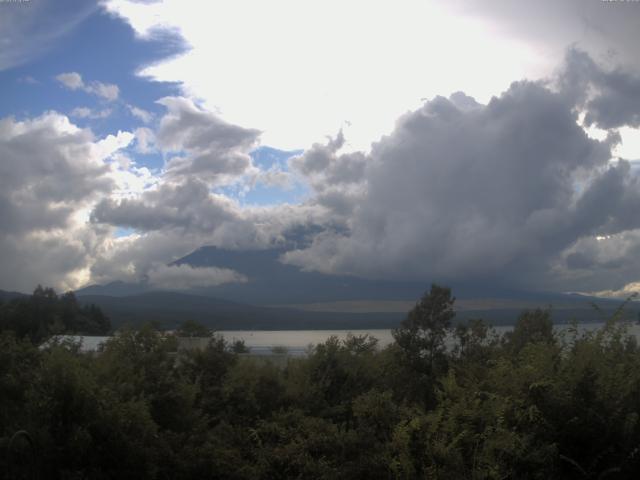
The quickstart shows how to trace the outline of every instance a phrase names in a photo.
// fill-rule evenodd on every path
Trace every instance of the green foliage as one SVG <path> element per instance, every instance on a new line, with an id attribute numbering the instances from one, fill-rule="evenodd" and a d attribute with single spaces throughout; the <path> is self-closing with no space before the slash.
<path id="1" fill-rule="evenodd" d="M 287 347 L 278 345 L 271 347 L 271 352 L 275 355 L 283 355 L 287 354 L 288 350 Z"/>
<path id="2" fill-rule="evenodd" d="M 44 288 L 39 285 L 30 297 L 13 299 L 6 303 L 0 304 L 0 331 L 12 331 L 18 338 L 26 338 L 35 343 L 39 343 L 53 335 L 61 334 L 105 335 L 111 328 L 109 320 L 97 306 L 93 305 L 80 306 L 73 292 L 67 292 L 59 297 L 52 288 Z"/>
<path id="3" fill-rule="evenodd" d="M 506 336 L 506 339 L 514 350 L 519 351 L 528 344 L 541 342 L 546 343 L 554 343 L 553 332 L 553 324 L 551 320 L 551 314 L 550 310 L 545 310 L 537 309 L 532 311 L 525 311 L 520 315 L 513 331 Z"/>
<path id="4" fill-rule="evenodd" d="M 29 341 L 40 336 L 9 331 L 0 332 L 0 471 L 14 474 L 27 465 L 45 478 L 93 478 L 336 479 L 419 479 L 535 479 L 636 478 L 640 467 L 640 348 L 619 315 L 610 319 L 598 331 L 581 333 L 575 325 L 559 336 L 553 332 L 549 311 L 523 312 L 512 333 L 500 337 L 479 319 L 451 328 L 453 299 L 449 290 L 434 285 L 395 333 L 397 342 L 380 351 L 374 337 L 351 335 L 343 340 L 333 337 L 311 349 L 305 358 L 288 357 L 285 364 L 235 353 L 240 349 L 214 334 L 202 350 L 178 351 L 177 339 L 151 326 L 117 331 L 98 356 L 88 355 L 69 345 L 53 343 L 39 349 Z M 12 435 L 26 430 L 37 448 L 33 462 L 18 465 L 7 452 Z M 63 304 L 73 311 L 73 299 L 42 289 L 33 301 L 46 312 L 55 305 L 60 324 L 65 325 Z"/>
<path id="5" fill-rule="evenodd" d="M 433 284 L 431 288 L 408 314 L 406 318 L 397 329 L 393 330 L 393 336 L 398 347 L 398 361 L 406 369 L 407 384 L 414 387 L 407 390 L 406 395 L 415 400 L 422 400 L 427 407 L 432 406 L 435 400 L 436 379 L 447 371 L 448 363 L 446 352 L 445 340 L 451 328 L 451 321 L 455 315 L 453 308 L 455 298 L 451 296 L 451 289 Z"/>
<path id="6" fill-rule="evenodd" d="M 249 353 L 250 349 L 246 346 L 245 341 L 241 339 L 234 339 L 234 340 L 231 345 L 231 349 L 234 353 L 238 354 L 242 354 Z"/>
<path id="7" fill-rule="evenodd" d="M 213 332 L 207 327 L 198 322 L 191 320 L 184 320 L 176 332 L 177 336 L 186 337 L 207 337 L 211 336 Z"/>

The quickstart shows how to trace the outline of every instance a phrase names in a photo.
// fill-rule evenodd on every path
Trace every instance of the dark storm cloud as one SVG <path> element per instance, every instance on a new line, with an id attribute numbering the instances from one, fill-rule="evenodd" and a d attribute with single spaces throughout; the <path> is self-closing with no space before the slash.
<path id="1" fill-rule="evenodd" d="M 604 129 L 617 128 L 623 126 L 640 127 L 640 75 L 636 72 L 625 70 L 619 67 L 610 69 L 602 68 L 597 64 L 584 52 L 572 48 L 568 53 L 565 67 L 560 76 L 560 82 L 567 91 L 573 91 L 576 98 L 582 100 L 582 107 L 586 110 L 585 124 L 597 126 Z"/>
<path id="2" fill-rule="evenodd" d="M 640 178 L 631 172 L 630 163 L 621 160 L 594 179 L 590 186 L 579 199 L 576 206 L 576 225 L 583 228 L 579 230 L 602 236 L 613 235 L 629 230 L 640 228 L 640 215 L 638 209 L 640 205 Z"/>
<path id="3" fill-rule="evenodd" d="M 289 165 L 292 170 L 306 177 L 311 186 L 316 194 L 314 200 L 317 204 L 328 208 L 334 215 L 343 216 L 351 214 L 356 203 L 362 194 L 362 186 L 365 179 L 364 175 L 368 156 L 361 152 L 355 152 L 343 154 L 337 153 L 344 145 L 345 140 L 341 130 L 335 138 L 329 138 L 326 144 L 316 143 L 301 155 L 289 159 Z"/>
<path id="4" fill-rule="evenodd" d="M 305 268 L 378 277 L 441 279 L 479 279 L 507 282 L 534 283 L 548 280 L 552 266 L 562 253 L 582 237 L 627 231 L 639 227 L 637 212 L 640 207 L 639 183 L 626 161 L 609 166 L 610 150 L 618 138 L 613 132 L 606 141 L 589 138 L 577 122 L 579 94 L 562 88 L 555 90 L 543 83 L 515 82 L 507 91 L 484 107 L 458 92 L 452 99 L 438 97 L 400 119 L 394 131 L 373 146 L 362 176 L 364 184 L 360 195 L 351 198 L 351 216 L 348 221 L 350 232 L 344 235 L 326 233 L 318 235 L 310 248 L 291 252 L 284 259 Z M 574 76 L 586 87 L 599 80 L 588 70 Z M 332 161 L 317 161 L 317 151 L 312 165 L 322 165 L 322 173 L 330 170 Z M 297 159 L 299 170 L 308 172 L 312 179 L 318 173 Z M 329 143 L 325 158 L 339 158 Z"/>

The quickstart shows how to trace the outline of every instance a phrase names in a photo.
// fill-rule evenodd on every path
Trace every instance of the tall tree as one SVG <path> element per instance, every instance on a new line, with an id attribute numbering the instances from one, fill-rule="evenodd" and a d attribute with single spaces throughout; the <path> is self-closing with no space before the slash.
<path id="1" fill-rule="evenodd" d="M 400 326 L 392 332 L 396 343 L 399 348 L 400 360 L 407 368 L 411 375 L 417 374 L 420 381 L 412 390 L 417 394 L 424 397 L 425 402 L 430 405 L 433 401 L 435 379 L 446 371 L 447 364 L 445 340 L 451 328 L 451 321 L 455 315 L 453 308 L 455 299 L 451 294 L 450 288 L 433 284 L 402 322 Z"/>

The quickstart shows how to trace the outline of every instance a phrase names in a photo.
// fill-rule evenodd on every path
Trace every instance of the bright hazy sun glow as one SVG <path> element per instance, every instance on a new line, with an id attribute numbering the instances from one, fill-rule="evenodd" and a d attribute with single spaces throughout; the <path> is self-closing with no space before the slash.
<path id="1" fill-rule="evenodd" d="M 120 0 L 109 1 L 109 9 L 126 18 L 140 36 L 149 36 L 159 29 L 177 29 L 192 48 L 188 53 L 143 69 L 140 73 L 158 80 L 183 82 L 185 90 L 229 121 L 263 130 L 262 143 L 283 148 L 305 148 L 344 127 L 350 149 L 368 149 L 371 142 L 390 132 L 398 116 L 419 106 L 424 99 L 461 90 L 484 103 L 515 80 L 540 75 L 543 63 L 538 53 L 529 46 L 502 38 L 480 21 L 452 15 L 433 2 L 407 0 L 398 2 L 343 2 L 332 0 L 323 2 L 275 1 L 202 2 L 175 0 L 150 5 Z"/>

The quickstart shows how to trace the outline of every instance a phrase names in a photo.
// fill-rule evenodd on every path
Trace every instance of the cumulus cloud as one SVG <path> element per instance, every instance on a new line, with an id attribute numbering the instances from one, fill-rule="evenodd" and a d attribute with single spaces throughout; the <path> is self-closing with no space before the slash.
<path id="1" fill-rule="evenodd" d="M 128 105 L 129 110 L 132 115 L 140 120 L 144 123 L 150 123 L 153 119 L 153 114 L 141 108 L 132 105 Z"/>
<path id="2" fill-rule="evenodd" d="M 640 282 L 633 282 L 626 284 L 623 288 L 616 290 L 604 290 L 593 292 L 588 292 L 589 294 L 600 297 L 609 298 L 625 299 L 632 298 L 637 298 L 640 293 Z"/>
<path id="3" fill-rule="evenodd" d="M 355 206 L 362 196 L 365 180 L 364 175 L 368 157 L 363 152 L 339 153 L 346 140 L 341 130 L 334 138 L 329 138 L 326 144 L 315 143 L 301 155 L 289 159 L 289 165 L 291 169 L 306 178 L 316 194 L 316 202 L 332 211 L 335 215 L 344 216 L 351 214 Z"/>
<path id="4" fill-rule="evenodd" d="M 374 277 L 454 280 L 487 280 L 505 284 L 542 287 L 545 283 L 559 287 L 561 283 L 551 277 L 556 274 L 566 282 L 571 282 L 570 264 L 558 265 L 563 253 L 582 238 L 616 234 L 639 228 L 636 212 L 640 205 L 640 183 L 626 161 L 610 164 L 611 150 L 618 138 L 614 131 L 602 141 L 588 137 L 577 121 L 581 105 L 579 96 L 545 82 L 515 82 L 507 91 L 484 106 L 460 94 L 448 99 L 437 97 L 399 119 L 394 131 L 374 145 L 370 154 L 356 158 L 336 154 L 343 140 L 339 136 L 291 161 L 292 167 L 308 177 L 318 193 L 316 201 L 327 205 L 326 192 L 354 192 L 337 187 L 336 178 L 348 179 L 361 187 L 349 197 L 335 195 L 337 207 L 348 214 L 347 231 L 319 233 L 310 247 L 288 252 L 283 260 L 307 269 Z M 588 70 L 581 79 L 588 86 L 601 81 Z M 343 172 L 353 171 L 353 175 L 332 173 L 343 160 Z M 599 279 L 580 279 L 584 286 Z M 594 109 L 594 104 L 586 102 L 586 108 Z"/>
<path id="5" fill-rule="evenodd" d="M 633 229 L 610 235 L 585 236 L 579 239 L 563 252 L 552 266 L 552 274 L 557 284 L 567 289 L 572 289 L 580 291 L 602 291 L 606 289 L 611 291 L 623 289 L 626 284 L 639 281 L 638 276 L 640 269 L 640 229 Z"/>
<path id="6" fill-rule="evenodd" d="M 80 74 L 76 72 L 68 72 L 57 75 L 56 78 L 62 85 L 71 90 L 77 90 L 79 89 L 91 94 L 101 97 L 109 101 L 115 101 L 119 95 L 119 87 L 114 84 L 108 84 L 97 81 L 91 82 L 87 85 Z"/>
<path id="7" fill-rule="evenodd" d="M 113 194 L 98 201 L 90 214 L 92 225 L 106 227 L 115 226 L 133 229 L 136 233 L 109 243 L 109 247 L 101 251 L 91 268 L 92 279 L 103 282 L 115 279 L 141 280 L 157 264 L 171 262 L 205 244 L 234 249 L 264 248 L 285 243 L 287 232 L 302 225 L 325 225 L 333 222 L 331 213 L 320 205 L 298 205 L 270 207 L 241 206 L 237 201 L 214 189 L 241 181 L 247 188 L 258 183 L 285 188 L 292 184 L 291 174 L 277 166 L 263 171 L 253 165 L 249 153 L 257 141 L 259 132 L 229 124 L 184 98 L 165 98 L 160 101 L 167 109 L 156 132 L 146 128 L 135 130 L 136 152 L 159 150 L 169 157 L 163 171 L 149 177 L 140 172 L 131 178 L 127 177 L 136 167 L 122 154 L 114 156 L 120 167 L 118 179 L 122 183 L 129 181 L 138 187 L 142 181 L 148 182 L 138 193 L 124 194 L 127 189 L 120 184 L 119 194 Z M 178 169 L 176 155 L 182 162 Z"/>
<path id="8" fill-rule="evenodd" d="M 97 81 L 91 83 L 87 88 L 86 86 L 88 92 L 99 96 L 106 99 L 106 100 L 113 101 L 117 99 L 119 95 L 119 86 L 112 84 L 105 84 Z"/>
<path id="9" fill-rule="evenodd" d="M 22 122 L 10 118 L 0 119 L 0 156 L 3 160 L 0 164 L 0 177 L 3 232 L 17 232 L 34 229 L 63 228 L 79 203 L 109 191 L 113 185 L 107 175 L 107 168 L 96 155 L 97 147 L 90 132 L 78 128 L 61 115 L 54 113 L 48 113 L 40 117 Z"/>
<path id="10" fill-rule="evenodd" d="M 315 226 L 322 223 L 318 209 L 288 205 L 273 208 L 261 207 L 237 211 L 239 215 L 217 225 L 213 231 L 206 233 L 167 227 L 155 230 L 143 231 L 128 236 L 111 239 L 100 245 L 96 251 L 96 257 L 90 268 L 90 275 L 93 283 L 106 283 L 116 279 L 133 282 L 144 280 L 157 265 L 171 263 L 205 245 L 209 245 L 238 250 L 267 248 L 284 244 L 290 234 L 295 234 L 300 226 Z"/>
<path id="11" fill-rule="evenodd" d="M 185 232 L 212 232 L 217 226 L 226 221 L 234 219 L 233 202 L 224 196 L 210 193 L 206 184 L 196 179 L 190 179 L 184 183 L 174 184 L 161 184 L 157 188 L 148 190 L 136 198 L 119 200 L 105 199 L 96 206 L 92 214 L 92 219 L 97 223 L 107 223 L 147 231 L 178 228 Z"/>
<path id="12" fill-rule="evenodd" d="M 266 170 L 262 170 L 256 177 L 255 184 L 260 183 L 270 187 L 276 187 L 285 190 L 291 189 L 293 187 L 294 181 L 290 172 L 282 170 L 278 165 L 274 165 Z"/>
<path id="13" fill-rule="evenodd" d="M 72 117 L 80 118 L 99 119 L 106 118 L 111 115 L 112 111 L 110 109 L 106 109 L 95 111 L 89 108 L 85 107 L 76 107 L 68 114 Z"/>
<path id="14" fill-rule="evenodd" d="M 104 199 L 95 206 L 91 216 L 92 221 L 97 224 L 107 224 L 130 228 L 147 233 L 164 234 L 189 238 L 189 243 L 193 249 L 206 244 L 229 248 L 266 248 L 283 240 L 282 232 L 297 225 L 327 223 L 328 215 L 325 210 L 316 206 L 306 206 L 302 205 L 269 207 L 241 207 L 237 202 L 222 194 L 211 193 L 206 184 L 196 179 L 191 179 L 183 183 L 160 183 L 139 195 L 118 200 L 114 198 Z"/>
<path id="15" fill-rule="evenodd" d="M 20 121 L 7 117 L 0 120 L 0 219 L 3 226 L 0 236 L 0 257 L 3 267 L 0 277 L 0 288 L 29 290 L 38 283 L 69 287 L 86 281 L 86 269 L 95 248 L 110 231 L 100 225 L 88 229 L 86 222 L 92 204 L 117 189 L 112 170 L 105 160 L 131 141 L 131 136 L 123 132 L 97 141 L 90 131 L 78 128 L 65 116 L 51 111 L 36 118 Z"/>
<path id="16" fill-rule="evenodd" d="M 76 72 L 69 72 L 67 73 L 62 73 L 56 76 L 56 79 L 63 85 L 71 90 L 75 90 L 80 89 L 84 87 L 84 83 L 82 79 L 81 75 Z"/>
<path id="17" fill-rule="evenodd" d="M 345 139 L 341 130 L 335 138 L 329 138 L 326 144 L 315 143 L 301 155 L 289 159 L 289 165 L 295 170 L 309 178 L 316 191 L 322 191 L 331 185 L 339 185 L 354 184 L 362 182 L 367 158 L 362 152 L 355 152 L 344 154 L 337 154 L 344 145 Z"/>
<path id="18" fill-rule="evenodd" d="M 249 153 L 257 144 L 260 132 L 254 129 L 248 129 L 227 123 L 212 113 L 197 106 L 189 99 L 182 97 L 166 97 L 157 102 L 167 108 L 167 113 L 162 117 L 156 137 L 157 145 L 167 152 L 179 152 L 179 155 L 170 158 L 166 165 L 167 176 L 182 177 L 195 176 L 210 183 L 221 184 L 232 182 L 240 176 L 255 171 Z"/>
<path id="19" fill-rule="evenodd" d="M 567 88 L 582 87 L 583 91 L 579 97 L 586 112 L 584 120 L 586 125 L 594 125 L 604 129 L 617 128 L 623 126 L 640 127 L 640 76 L 637 72 L 624 70 L 620 67 L 606 69 L 597 64 L 593 59 L 584 52 L 576 49 L 572 49 L 568 52 L 562 77 Z"/>
<path id="20" fill-rule="evenodd" d="M 247 281 L 247 277 L 233 270 L 229 269 L 210 267 L 195 268 L 188 265 L 160 265 L 151 269 L 147 275 L 149 284 L 157 288 L 171 290 L 185 290 L 193 288 L 216 286 L 227 283 L 243 283 Z"/>
<path id="21" fill-rule="evenodd" d="M 234 248 L 262 248 L 282 242 L 287 230 L 302 225 L 315 227 L 312 241 L 286 253 L 282 260 L 305 269 L 380 278 L 456 281 L 487 281 L 527 287 L 589 289 L 602 282 L 627 283 L 635 280 L 634 266 L 626 269 L 603 253 L 604 244 L 595 239 L 605 237 L 625 238 L 625 246 L 612 250 L 628 252 L 640 245 L 630 233 L 640 230 L 640 222 L 634 213 L 640 206 L 640 184 L 635 170 L 625 160 L 611 161 L 612 149 L 620 139 L 613 129 L 601 140 L 589 137 L 578 121 L 599 91 L 602 70 L 589 58 L 571 50 L 558 76 L 551 81 L 513 83 L 510 88 L 484 105 L 460 91 L 448 98 L 436 97 L 398 119 L 395 130 L 372 146 L 371 152 L 343 152 L 346 140 L 342 132 L 322 143 L 318 143 L 289 161 L 290 172 L 272 171 L 304 178 L 313 191 L 307 203 L 283 207 L 246 208 L 210 189 L 226 174 L 227 180 L 247 175 L 259 182 L 269 171 L 256 175 L 248 157 L 236 169 L 218 158 L 246 156 L 260 133 L 225 123 L 184 98 L 162 99 L 168 113 L 162 118 L 155 142 L 162 150 L 179 154 L 167 162 L 165 174 L 153 188 L 125 199 L 107 198 L 97 205 L 91 217 L 96 224 L 126 226 L 142 233 L 121 249 L 121 264 L 133 264 L 136 275 L 144 275 L 161 257 L 146 256 L 145 262 L 132 260 L 143 244 L 152 250 L 154 242 L 164 246 L 155 252 L 169 261 L 203 244 Z M 209 163 L 199 167 L 197 159 L 207 155 Z"/>
<path id="22" fill-rule="evenodd" d="M 185 234 L 211 235 L 230 230 L 246 231 L 249 225 L 236 202 L 223 194 L 211 192 L 211 187 L 232 183 L 246 175 L 254 177 L 276 172 L 261 172 L 253 166 L 249 154 L 257 141 L 260 132 L 226 123 L 213 114 L 198 107 L 189 99 L 178 97 L 170 97 L 158 101 L 167 108 L 156 134 L 146 128 L 136 130 L 138 150 L 144 152 L 151 149 L 151 144 L 169 154 L 173 151 L 178 155 L 170 158 L 156 185 L 134 198 L 117 199 L 113 198 L 105 199 L 98 204 L 92 214 L 92 222 L 129 227 L 145 232 L 179 230 Z"/>
<path id="23" fill-rule="evenodd" d="M 248 155 L 258 142 L 261 132 L 229 123 L 185 97 L 166 97 L 158 102 L 166 108 L 156 131 L 148 127 L 95 139 L 90 131 L 80 129 L 59 113 L 20 122 L 13 119 L 0 120 L 0 158 L 9 159 L 0 164 L 0 218 L 7 226 L 0 237 L 5 263 L 31 283 L 41 281 L 27 257 L 43 264 L 43 280 L 57 268 L 69 285 L 118 279 L 137 281 L 147 278 L 161 288 L 189 288 L 221 281 L 244 281 L 233 272 L 199 271 L 163 266 L 204 245 L 241 249 L 287 245 L 292 231 L 304 228 L 307 240 L 285 254 L 282 260 L 304 269 L 377 278 L 490 282 L 511 286 L 588 291 L 617 290 L 638 280 L 640 249 L 640 179 L 629 161 L 612 159 L 612 150 L 620 139 L 616 127 L 635 125 L 638 110 L 632 100 L 637 74 L 613 68 L 606 69 L 574 49 L 555 78 L 539 82 L 519 81 L 484 105 L 462 92 L 432 99 L 398 119 L 394 130 L 374 144 L 369 152 L 349 151 L 343 131 L 288 161 L 288 171 L 281 166 L 261 171 Z M 310 197 L 302 204 L 258 207 L 242 205 L 224 193 L 238 185 L 262 183 L 284 187 L 301 178 L 310 186 Z M 159 173 L 136 165 L 134 153 L 161 152 L 167 161 Z M 587 135 L 582 125 L 589 122 L 607 130 L 600 140 Z M 603 106 L 629 97 L 628 109 L 612 113 Z M 136 232 L 123 238 L 111 238 L 114 227 L 128 227 Z M 67 84 L 86 89 L 81 77 L 63 77 Z M 7 287 L 12 282 L 8 274 L 0 278 Z M 135 139 L 135 149 L 122 152 Z M 56 256 L 45 261 L 46 251 Z"/>
<path id="24" fill-rule="evenodd" d="M 135 130 L 136 145 L 136 149 L 138 153 L 146 154 L 155 151 L 155 136 L 154 132 L 150 128 L 142 127 Z"/>

